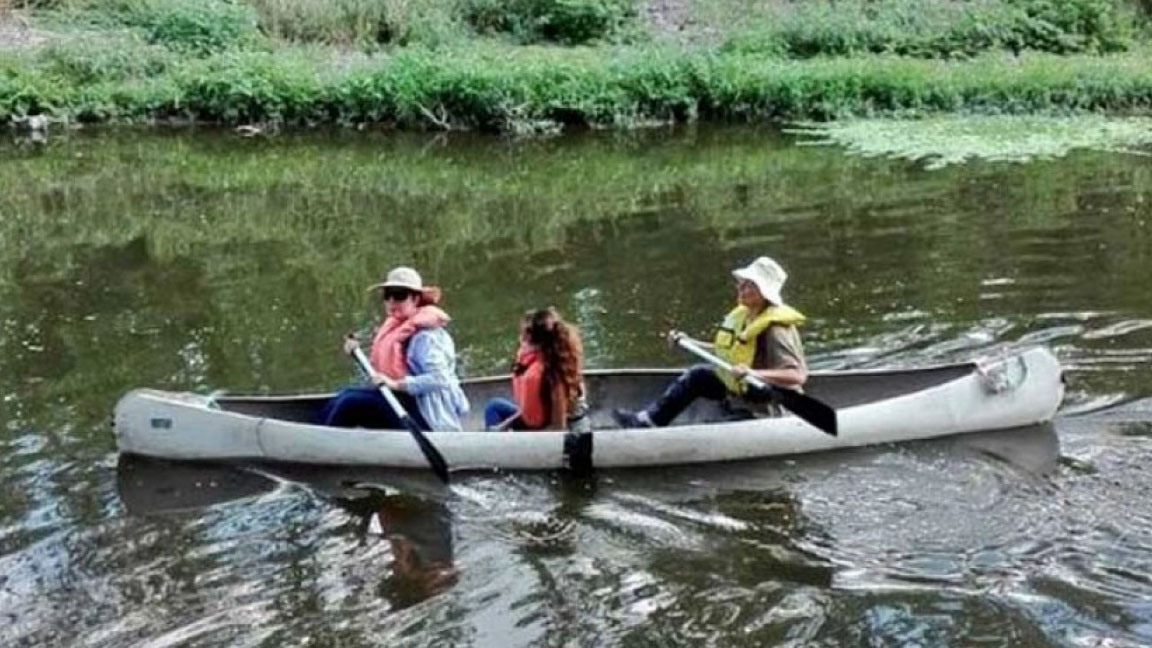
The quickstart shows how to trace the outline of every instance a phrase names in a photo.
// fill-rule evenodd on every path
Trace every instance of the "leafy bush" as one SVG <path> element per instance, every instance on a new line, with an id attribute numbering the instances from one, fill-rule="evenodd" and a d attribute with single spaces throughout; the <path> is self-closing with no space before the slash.
<path id="1" fill-rule="evenodd" d="M 39 54 L 47 72 L 64 77 L 78 84 L 87 84 L 147 77 L 164 73 L 174 63 L 174 54 L 164 47 L 145 43 L 129 33 L 118 37 L 88 38 L 61 41 L 47 46 Z"/>
<path id="2" fill-rule="evenodd" d="M 34 110 L 95 120 L 179 117 L 237 123 L 268 120 L 305 124 L 386 121 L 403 127 L 470 128 L 508 132 L 540 132 L 564 124 L 628 126 L 655 121 L 706 119 L 802 119 L 891 112 L 1075 110 L 1146 111 L 1152 108 L 1152 70 L 1143 51 L 1125 56 L 979 55 L 982 50 L 1001 48 L 1099 52 L 1123 46 L 1131 16 L 1105 0 L 838 0 L 834 10 L 827 2 L 790 3 L 778 22 L 765 21 L 721 49 L 669 47 L 518 47 L 478 38 L 459 48 L 406 47 L 385 57 L 282 44 L 272 52 L 241 47 L 258 39 L 251 12 L 226 0 L 71 0 L 78 11 L 97 16 L 114 34 L 46 44 L 41 52 L 0 52 L 0 120 Z M 364 39 L 424 43 L 436 15 L 466 16 L 479 29 L 525 39 L 575 42 L 587 38 L 617 38 L 636 11 L 629 0 L 427 0 L 378 0 L 382 14 L 357 13 L 358 18 L 306 38 L 328 38 L 364 18 Z M 251 0 L 277 4 L 279 13 L 259 15 L 287 17 L 289 6 L 303 7 L 304 0 Z M 615 4 L 621 11 L 612 20 L 587 9 Z M 824 54 L 864 54 L 872 52 L 907 55 L 830 58 Z M 949 62 L 916 59 L 970 56 L 979 60 Z M 352 3 L 367 11 L 370 0 L 331 0 Z M 801 63 L 779 57 L 818 57 Z"/>
<path id="3" fill-rule="evenodd" d="M 316 61 L 305 54 L 287 52 L 275 54 L 259 52 L 234 52 L 200 61 L 175 74 L 173 78 L 181 106 L 196 118 L 235 123 L 269 120 L 308 123 L 324 117 L 320 93 L 321 82 L 318 77 Z"/>
<path id="4" fill-rule="evenodd" d="M 178 51 L 201 55 L 252 45 L 260 39 L 256 12 L 249 5 L 220 0 L 108 0 L 105 15 L 116 23 L 141 30 L 149 42 L 160 44 Z"/>
<path id="5" fill-rule="evenodd" d="M 251 4 L 257 11 L 261 25 L 267 34 L 291 41 L 336 43 L 345 44 L 367 41 L 377 41 L 385 23 L 384 3 L 374 0 L 332 0 L 328 2 L 319 2 L 315 0 L 252 0 Z"/>
<path id="6" fill-rule="evenodd" d="M 1010 4 L 1019 8 L 1024 14 L 1018 21 L 1015 35 L 1021 48 L 1060 53 L 1093 52 L 1105 53 L 1127 50 L 1133 37 L 1134 23 L 1131 7 L 1121 5 L 1114 0 L 1009 0 Z"/>
<path id="7" fill-rule="evenodd" d="M 439 45 L 459 37 L 463 31 L 458 0 L 329 0 L 325 3 L 314 0 L 249 0 L 258 13 L 261 25 L 268 34 L 285 40 L 301 42 L 320 42 L 334 44 L 389 44 L 406 45 L 410 44 Z"/>
<path id="8" fill-rule="evenodd" d="M 995 49 L 1048 51 L 1062 54 L 1084 52 L 1103 53 L 1127 50 L 1132 40 L 1135 20 L 1131 6 L 1115 0 L 972 0 L 966 3 L 941 0 L 857 0 L 853 2 L 816 2 L 790 5 L 774 14 L 751 19 L 756 26 L 739 31 L 721 47 L 725 52 L 795 58 L 883 53 L 928 58 L 964 58 Z"/>
<path id="9" fill-rule="evenodd" d="M 505 33 L 524 43 L 545 41 L 573 45 L 609 39 L 623 31 L 636 17 L 636 0 L 470 0 L 466 13 L 467 21 L 480 33 Z"/>

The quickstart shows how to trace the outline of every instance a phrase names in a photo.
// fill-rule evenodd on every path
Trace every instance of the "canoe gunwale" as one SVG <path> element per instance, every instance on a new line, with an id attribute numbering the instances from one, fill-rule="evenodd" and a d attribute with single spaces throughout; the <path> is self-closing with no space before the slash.
<path id="1" fill-rule="evenodd" d="M 837 370 L 822 370 L 809 372 L 810 380 L 825 377 L 868 377 L 879 376 L 888 377 L 898 374 L 915 374 L 941 370 L 955 370 L 964 369 L 970 372 L 978 371 L 982 364 L 978 361 L 964 361 L 951 363 L 939 363 L 907 368 L 872 368 Z M 330 398 L 334 392 L 305 392 L 289 394 L 256 394 L 234 393 L 223 390 L 218 390 L 209 395 L 213 400 L 226 402 L 237 401 L 289 401 L 303 399 Z M 674 378 L 680 375 L 687 367 L 653 367 L 649 368 L 625 368 L 587 369 L 582 373 L 587 377 L 626 377 L 633 376 L 644 377 L 657 376 Z M 510 379 L 510 374 L 488 374 L 461 380 L 461 384 L 466 385 L 498 383 L 507 383 Z"/>

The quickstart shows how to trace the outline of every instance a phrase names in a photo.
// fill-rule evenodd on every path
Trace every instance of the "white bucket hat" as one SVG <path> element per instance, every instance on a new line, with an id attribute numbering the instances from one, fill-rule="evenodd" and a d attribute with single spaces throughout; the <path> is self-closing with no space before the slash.
<path id="1" fill-rule="evenodd" d="M 738 279 L 745 279 L 754 282 L 763 297 L 774 304 L 780 305 L 784 303 L 781 294 L 781 290 L 788 276 L 785 270 L 774 260 L 766 256 L 761 256 L 747 266 L 733 271 L 733 275 Z"/>
<path id="2" fill-rule="evenodd" d="M 384 281 L 370 286 L 368 290 L 384 289 L 389 288 L 404 288 L 416 292 L 421 292 L 423 289 L 422 278 L 416 270 L 410 267 L 399 266 L 389 271 Z"/>

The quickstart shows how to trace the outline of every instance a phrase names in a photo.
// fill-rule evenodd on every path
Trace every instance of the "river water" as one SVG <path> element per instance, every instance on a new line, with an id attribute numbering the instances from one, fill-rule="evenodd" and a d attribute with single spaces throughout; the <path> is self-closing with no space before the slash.
<path id="1" fill-rule="evenodd" d="M 974 162 L 930 171 L 912 162 L 852 157 L 833 147 L 805 147 L 768 129 L 702 128 L 671 133 L 593 134 L 528 143 L 459 136 L 314 133 L 247 139 L 206 131 L 55 134 L 46 145 L 0 144 L 0 646 L 97 646 L 587 646 L 1138 646 L 1152 644 L 1152 339 L 1152 163 L 1137 153 L 1084 152 L 1025 164 Z M 681 365 L 658 336 L 669 325 L 703 334 L 732 299 L 729 268 L 770 253 L 792 273 L 785 295 L 811 318 L 803 333 L 814 368 L 911 367 L 1047 343 L 1066 367 L 1067 399 L 1053 425 L 1019 431 L 720 466 L 601 473 L 580 481 L 561 474 L 461 474 L 447 490 L 423 473 L 259 465 L 194 467 L 118 456 L 108 421 L 115 399 L 132 387 L 268 393 L 332 388 L 354 378 L 338 347 L 344 331 L 371 331 L 376 317 L 363 288 L 396 263 L 412 263 L 444 289 L 466 375 L 502 372 L 514 350 L 517 319 L 525 308 L 553 304 L 583 328 L 590 367 Z"/>

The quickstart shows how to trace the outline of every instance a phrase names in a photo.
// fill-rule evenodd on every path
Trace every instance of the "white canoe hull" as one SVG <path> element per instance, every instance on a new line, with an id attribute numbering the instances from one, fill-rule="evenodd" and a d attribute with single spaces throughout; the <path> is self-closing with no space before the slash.
<path id="1" fill-rule="evenodd" d="M 720 423 L 693 423 L 658 429 L 597 429 L 594 434 L 592 466 L 609 468 L 669 465 L 726 461 L 815 452 L 840 448 L 916 440 L 977 431 L 1021 427 L 1051 420 L 1064 396 L 1059 362 L 1045 349 L 1037 348 L 985 365 L 966 364 L 926 370 L 948 378 L 932 385 L 885 398 L 837 408 L 840 434 L 832 438 L 793 416 Z M 126 394 L 115 407 L 115 430 L 119 449 L 123 452 L 181 460 L 223 460 L 252 459 L 334 465 L 372 465 L 402 468 L 426 468 L 426 460 L 407 431 L 332 428 L 289 419 L 231 410 L 206 396 L 141 389 Z M 528 470 L 561 468 L 565 465 L 563 432 L 464 432 L 428 434 L 453 470 L 496 468 Z M 847 378 L 856 383 L 881 382 L 899 374 L 905 381 L 917 372 L 828 372 L 829 402 L 836 404 L 835 384 Z M 484 407 L 477 397 L 505 383 L 498 379 L 470 381 L 477 393 L 472 393 L 474 410 Z M 277 402 L 287 405 L 311 397 L 253 398 L 246 402 L 274 409 Z M 599 372 L 603 379 L 623 380 L 629 372 Z M 607 423 L 607 407 L 599 407 L 594 422 Z"/>

